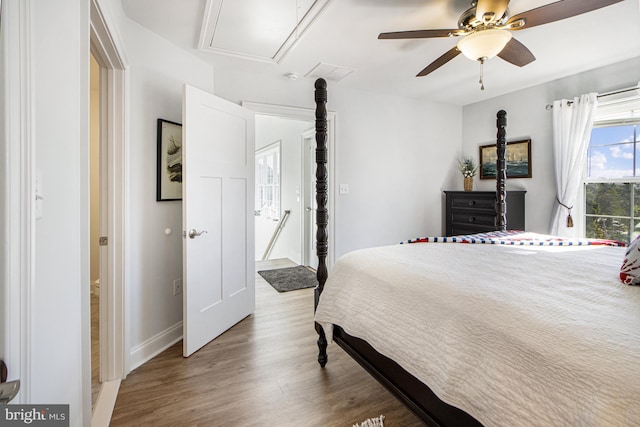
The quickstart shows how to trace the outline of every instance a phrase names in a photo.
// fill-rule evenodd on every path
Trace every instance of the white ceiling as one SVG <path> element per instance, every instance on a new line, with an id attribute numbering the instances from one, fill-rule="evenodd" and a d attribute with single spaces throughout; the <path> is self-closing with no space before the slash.
<path id="1" fill-rule="evenodd" d="M 526 45 L 538 59 L 522 69 L 495 57 L 485 64 L 484 74 L 486 90 L 481 91 L 478 84 L 479 64 L 460 55 L 428 76 L 416 78 L 416 73 L 456 44 L 456 39 L 377 40 L 379 32 L 425 29 L 456 28 L 459 15 L 470 6 L 470 0 L 329 0 L 316 18 L 306 20 L 286 46 L 289 50 L 277 62 L 273 61 L 274 37 L 284 40 L 304 17 L 304 12 L 322 2 L 310 0 L 120 0 L 128 17 L 174 43 L 212 63 L 217 68 L 229 68 L 271 75 L 275 78 L 286 78 L 285 74 L 296 73 L 302 78 L 320 62 L 355 70 L 337 84 L 365 90 L 464 105 L 634 57 L 640 56 L 640 0 L 629 0 L 562 21 L 513 32 L 514 37 Z M 206 52 L 198 47 L 212 42 L 204 36 L 201 43 L 203 22 L 208 25 L 209 35 L 220 40 L 227 38 L 230 54 Z M 553 2 L 549 0 L 512 0 L 510 4 L 511 16 Z M 212 9 L 217 10 L 211 21 L 202 18 Z M 254 58 L 238 56 L 241 50 L 249 51 Z M 261 53 L 262 46 L 270 56 L 266 60 Z"/>

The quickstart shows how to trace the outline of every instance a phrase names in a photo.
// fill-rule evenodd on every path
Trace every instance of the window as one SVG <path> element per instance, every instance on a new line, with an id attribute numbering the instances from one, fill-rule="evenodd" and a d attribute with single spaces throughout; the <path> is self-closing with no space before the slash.
<path id="1" fill-rule="evenodd" d="M 255 158 L 255 183 L 256 187 L 255 196 L 255 205 L 256 215 L 277 221 L 280 217 L 280 140 L 276 142 L 256 151 Z"/>
<path id="2" fill-rule="evenodd" d="M 640 98 L 636 94 L 634 97 L 599 105 L 588 150 L 585 186 L 585 236 L 591 238 L 603 238 L 629 242 L 640 233 Z"/>

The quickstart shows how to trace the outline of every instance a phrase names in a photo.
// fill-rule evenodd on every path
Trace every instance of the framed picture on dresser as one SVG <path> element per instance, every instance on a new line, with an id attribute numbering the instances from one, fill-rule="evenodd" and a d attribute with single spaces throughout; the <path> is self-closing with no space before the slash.
<path id="1" fill-rule="evenodd" d="M 506 148 L 506 170 L 507 178 L 532 178 L 531 151 L 531 139 L 517 141 L 508 142 Z M 496 144 L 491 144 L 487 145 L 483 145 L 479 147 L 480 171 L 480 179 L 495 179 L 497 167 L 496 163 L 497 155 Z"/>

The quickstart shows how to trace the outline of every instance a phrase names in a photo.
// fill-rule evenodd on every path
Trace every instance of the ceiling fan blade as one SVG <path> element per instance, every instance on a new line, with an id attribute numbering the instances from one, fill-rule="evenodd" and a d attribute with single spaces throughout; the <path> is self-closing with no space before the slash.
<path id="1" fill-rule="evenodd" d="M 533 62 L 536 58 L 527 47 L 520 42 L 512 37 L 505 47 L 498 55 L 499 57 L 508 62 L 521 67 Z"/>
<path id="2" fill-rule="evenodd" d="M 457 56 L 461 53 L 455 45 L 453 48 L 445 53 L 430 64 L 424 69 L 419 73 L 418 73 L 416 77 L 420 77 L 425 76 L 429 74 L 448 62 Z"/>
<path id="3" fill-rule="evenodd" d="M 506 25 L 522 19 L 524 20 L 524 25 L 512 28 L 515 30 L 532 27 L 572 17 L 618 3 L 624 0 L 562 0 L 521 13 L 510 18 Z"/>
<path id="4" fill-rule="evenodd" d="M 458 29 L 439 29 L 435 30 L 420 30 L 406 31 L 394 32 L 380 33 L 377 39 L 404 39 L 427 38 L 449 37 L 451 35 L 461 35 L 465 33 L 465 32 Z"/>
<path id="5" fill-rule="evenodd" d="M 509 4 L 509 0 L 478 0 L 476 7 L 476 19 L 482 22 L 487 23 L 493 23 L 499 20 L 504 14 Z"/>

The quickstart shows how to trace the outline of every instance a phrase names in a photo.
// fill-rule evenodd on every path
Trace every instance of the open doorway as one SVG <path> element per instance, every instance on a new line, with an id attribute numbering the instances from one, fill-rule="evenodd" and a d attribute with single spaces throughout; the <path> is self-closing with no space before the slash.
<path id="1" fill-rule="evenodd" d="M 125 265 L 126 197 L 125 184 L 127 180 L 127 122 L 128 112 L 127 91 L 128 65 L 119 37 L 114 36 L 110 29 L 111 18 L 103 12 L 99 2 L 90 1 L 91 31 L 91 52 L 100 68 L 99 90 L 100 96 L 100 236 L 106 237 L 99 249 L 100 254 L 99 325 L 99 369 L 101 382 L 100 389 L 92 414 L 92 426 L 108 425 L 120 382 L 126 377 L 129 367 L 128 348 L 125 330 Z M 86 406 L 90 410 L 91 382 L 89 377 L 83 386 Z M 90 343 L 83 358 L 91 363 Z M 88 377 L 91 373 L 88 365 L 85 372 Z M 91 304 L 88 299 L 82 304 Z"/>
<path id="2" fill-rule="evenodd" d="M 298 173 L 293 191 L 295 198 L 294 203 L 298 208 L 299 221 L 296 226 L 286 225 L 290 230 L 294 227 L 299 236 L 297 248 L 291 251 L 292 256 L 299 258 L 298 262 L 289 261 L 295 265 L 300 264 L 309 265 L 314 268 L 318 265 L 315 253 L 315 166 L 315 113 L 313 109 L 249 102 L 243 102 L 243 105 L 256 113 L 256 150 L 260 148 L 258 140 L 258 121 L 263 119 L 271 131 L 264 133 L 268 136 L 264 139 L 272 143 L 280 139 L 276 132 L 275 124 L 298 123 L 307 125 L 298 127 L 298 132 L 295 137 L 295 145 L 299 151 L 294 156 Z M 327 142 L 328 156 L 327 161 L 329 196 L 327 207 L 329 217 L 334 219 L 328 225 L 328 252 L 326 261 L 329 269 L 333 266 L 335 255 L 335 229 L 338 218 L 334 215 L 335 199 L 335 154 L 337 145 L 335 125 L 337 114 L 332 111 L 327 111 Z M 256 240 L 256 267 L 260 268 L 261 259 L 264 252 L 260 252 L 259 244 Z M 269 255 L 273 258 L 278 252 L 273 252 Z M 296 185 L 300 186 L 299 193 L 296 193 Z M 258 231 L 256 226 L 256 237 Z"/>
<path id="3" fill-rule="evenodd" d="M 92 53 L 90 59 L 90 137 L 89 141 L 90 171 L 90 280 L 90 285 L 91 351 L 91 374 L 92 408 L 95 407 L 101 383 L 100 374 L 100 254 L 99 244 L 101 217 L 100 207 L 101 193 L 100 176 L 101 172 L 100 163 L 100 107 L 101 103 L 100 84 L 100 66 Z"/>
<path id="4" fill-rule="evenodd" d="M 281 283 L 285 289 L 288 284 L 292 285 L 289 290 L 317 286 L 317 281 L 313 269 L 317 267 L 317 258 L 315 254 L 315 127 L 315 113 L 313 109 L 255 103 L 243 102 L 243 105 L 256 113 L 256 149 L 271 145 L 284 146 L 282 133 L 276 132 L 284 126 L 296 128 L 290 147 L 296 151 L 289 154 L 281 154 L 280 164 L 282 172 L 280 212 L 290 211 L 291 222 L 284 225 L 281 235 L 287 231 L 295 237 L 278 249 L 278 239 L 268 254 L 268 260 L 262 261 L 264 241 L 256 240 L 256 303 L 258 308 L 259 295 L 264 292 L 273 292 L 273 288 L 281 292 L 280 286 L 273 284 L 283 279 Z M 335 168 L 334 155 L 336 147 L 335 130 L 336 112 L 328 112 L 327 135 L 327 144 L 328 152 L 327 161 L 329 193 L 327 208 L 329 216 L 335 219 L 328 226 L 328 244 L 327 265 L 330 270 L 333 265 L 335 249 L 334 231 L 336 220 L 334 213 L 334 172 Z M 266 239 L 270 234 L 259 231 L 260 227 L 256 220 L 256 237 Z M 286 175 L 290 172 L 293 178 L 288 185 Z M 260 122 L 265 125 L 264 135 L 260 127 Z M 256 198 L 260 197 L 259 189 L 256 187 Z M 256 211 L 261 210 L 261 205 L 258 201 Z M 272 273 L 273 282 L 266 276 Z M 260 172 L 256 170 L 256 184 Z M 277 226 L 272 224 L 270 230 L 275 230 Z M 290 273 L 281 271 L 290 269 Z"/>
<path id="5" fill-rule="evenodd" d="M 309 235 L 304 232 L 305 218 L 309 213 L 305 204 L 309 199 L 307 182 L 312 178 L 304 176 L 310 172 L 303 162 L 305 151 L 303 134 L 308 134 L 314 122 L 307 120 L 260 115 L 256 115 L 256 127 L 255 138 L 256 142 L 255 173 L 256 188 L 255 193 L 256 202 L 255 211 L 256 261 L 288 259 L 296 265 L 306 265 L 304 248 L 308 245 Z"/>

